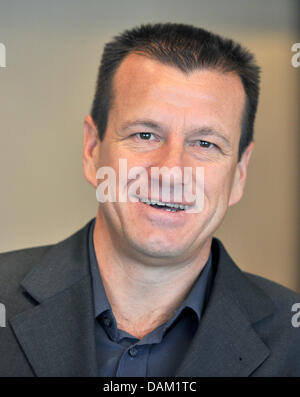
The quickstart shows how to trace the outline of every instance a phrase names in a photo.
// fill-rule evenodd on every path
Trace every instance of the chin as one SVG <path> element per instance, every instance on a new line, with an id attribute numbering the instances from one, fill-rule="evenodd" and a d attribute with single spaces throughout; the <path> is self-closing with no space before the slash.
<path id="1" fill-rule="evenodd" d="M 144 255 L 155 258 L 173 258 L 179 256 L 186 251 L 186 247 L 181 244 L 180 248 L 177 244 L 175 247 L 174 242 L 171 245 L 170 242 L 160 240 L 158 241 L 148 241 L 150 240 L 144 242 L 135 240 L 133 243 L 133 245 L 136 250 Z"/>

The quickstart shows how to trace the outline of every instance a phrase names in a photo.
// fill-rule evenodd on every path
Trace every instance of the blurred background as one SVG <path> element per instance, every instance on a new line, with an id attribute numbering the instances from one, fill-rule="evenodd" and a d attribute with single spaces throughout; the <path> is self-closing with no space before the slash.
<path id="1" fill-rule="evenodd" d="M 250 163 L 247 186 L 243 200 L 228 212 L 223 225 L 217 234 L 238 265 L 244 270 L 264 276 L 300 292 L 299 211 L 300 196 L 299 181 L 300 151 L 299 125 L 300 119 L 300 69 L 292 66 L 292 45 L 300 41 L 300 30 L 296 23 L 300 20 L 300 1 L 286 0 L 125 0 L 51 0 L 12 0 L 8 1 L 0 0 L 0 42 L 6 46 L 6 67 L 0 67 L 0 179 L 1 183 L 0 214 L 0 252 L 57 242 L 80 228 L 96 214 L 97 203 L 94 190 L 84 179 L 81 165 L 83 117 L 89 112 L 93 97 L 98 67 L 104 43 L 123 30 L 143 23 L 168 22 L 190 23 L 239 41 L 253 52 L 262 68 L 261 94 L 255 133 L 255 150 Z"/>

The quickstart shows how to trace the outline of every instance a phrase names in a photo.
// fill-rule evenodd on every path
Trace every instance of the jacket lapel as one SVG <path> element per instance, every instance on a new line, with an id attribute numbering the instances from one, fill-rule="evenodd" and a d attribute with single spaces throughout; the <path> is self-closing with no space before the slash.
<path id="1" fill-rule="evenodd" d="M 199 328 L 184 359 L 174 376 L 181 377 L 189 376 L 200 377 L 221 377 L 248 376 L 266 360 L 270 353 L 268 348 L 257 333 L 256 329 L 267 317 L 271 316 L 274 309 L 273 302 L 242 273 L 229 256 L 219 240 L 213 239 L 213 259 L 218 261 L 218 266 L 213 287 L 207 307 L 200 322 Z"/>
<path id="2" fill-rule="evenodd" d="M 91 281 L 88 258 L 87 243 L 89 224 L 83 229 L 63 242 L 49 248 L 42 260 L 26 277 L 21 284 L 26 291 L 38 304 L 32 308 L 15 316 L 10 322 L 18 340 L 36 376 L 97 376 L 97 368 L 95 342 L 93 302 Z"/>

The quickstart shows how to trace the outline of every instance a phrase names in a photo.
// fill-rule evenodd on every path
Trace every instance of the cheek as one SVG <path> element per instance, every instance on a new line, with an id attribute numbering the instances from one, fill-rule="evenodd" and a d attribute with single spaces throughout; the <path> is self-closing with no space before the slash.
<path id="1" fill-rule="evenodd" d="M 226 201 L 229 199 L 232 181 L 232 175 L 230 171 L 224 167 L 220 168 L 211 170 L 206 170 L 204 180 L 204 188 L 206 199 L 211 203 L 213 202 Z"/>
<path id="2" fill-rule="evenodd" d="M 114 168 L 117 173 L 118 169 L 118 166 L 119 160 L 122 156 L 115 151 L 112 145 L 108 143 L 109 144 L 103 144 L 100 151 L 99 158 L 99 162 L 100 166 L 108 166 Z"/>

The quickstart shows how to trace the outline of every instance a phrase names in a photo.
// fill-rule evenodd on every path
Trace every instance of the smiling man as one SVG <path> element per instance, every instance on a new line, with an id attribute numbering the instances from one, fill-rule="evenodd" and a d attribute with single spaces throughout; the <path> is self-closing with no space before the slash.
<path id="1" fill-rule="evenodd" d="M 291 323 L 291 306 L 300 299 L 296 293 L 263 278 L 242 272 L 232 260 L 221 243 L 214 235 L 229 208 L 241 199 L 246 180 L 248 163 L 253 149 L 253 128 L 259 92 L 259 70 L 252 55 L 238 44 L 201 29 L 181 24 L 158 24 L 142 26 L 125 32 L 106 45 L 102 59 L 92 111 L 84 120 L 83 165 L 85 177 L 97 191 L 104 178 L 100 171 L 111 169 L 116 177 L 113 188 L 118 199 L 100 201 L 96 217 L 81 230 L 66 240 L 55 245 L 2 254 L 0 258 L 1 300 L 6 306 L 8 326 L 0 332 L 0 375 L 5 376 L 300 376 L 300 333 Z M 197 200 L 187 200 L 184 195 L 176 196 L 175 192 L 190 185 L 193 193 L 197 192 L 197 169 L 202 171 L 201 187 L 202 205 L 197 208 Z M 122 164 L 129 170 L 143 169 L 139 189 L 133 190 L 134 178 L 123 178 Z M 167 198 L 162 195 L 165 176 L 169 182 Z M 187 170 L 191 171 L 188 178 L 184 177 Z"/>

